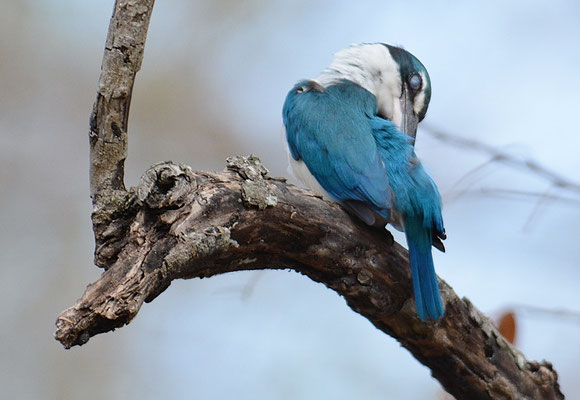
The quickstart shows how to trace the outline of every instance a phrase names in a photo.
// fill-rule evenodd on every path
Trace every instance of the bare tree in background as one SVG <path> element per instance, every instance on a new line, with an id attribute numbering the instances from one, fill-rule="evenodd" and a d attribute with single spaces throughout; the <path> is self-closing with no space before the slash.
<path id="1" fill-rule="evenodd" d="M 448 392 L 460 399 L 502 399 L 506 398 L 563 399 L 556 373 L 550 363 L 529 361 L 499 333 L 489 320 L 466 299 L 460 299 L 444 281 L 440 281 L 446 314 L 441 321 L 424 323 L 415 316 L 407 252 L 401 246 L 386 239 L 385 232 L 374 231 L 353 220 L 336 204 L 327 202 L 306 191 L 267 176 L 267 171 L 255 156 L 228 158 L 227 170 L 219 173 L 193 171 L 188 166 L 165 163 L 156 164 L 144 174 L 138 186 L 127 190 L 124 185 L 124 163 L 127 151 L 127 123 L 134 78 L 141 65 L 145 40 L 154 0 L 117 0 L 106 43 L 98 92 L 91 119 L 90 134 L 91 161 L 90 184 L 93 206 L 92 221 L 96 240 L 95 263 L 106 270 L 99 280 L 90 285 L 76 304 L 58 316 L 56 338 L 67 348 L 86 343 L 91 336 L 123 326 L 133 319 L 143 303 L 152 301 L 168 287 L 173 279 L 211 276 L 231 271 L 259 269 L 293 269 L 340 293 L 354 311 L 364 316 L 379 329 L 395 338 L 432 372 Z"/>

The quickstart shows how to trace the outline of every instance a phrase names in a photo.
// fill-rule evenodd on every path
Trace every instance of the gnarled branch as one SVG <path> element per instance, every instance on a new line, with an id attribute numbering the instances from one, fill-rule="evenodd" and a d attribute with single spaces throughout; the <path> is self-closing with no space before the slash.
<path id="1" fill-rule="evenodd" d="M 98 281 L 90 286 L 76 305 L 61 314 L 57 323 L 57 338 L 66 347 L 83 344 L 93 335 L 123 326 L 135 316 L 143 303 L 151 301 L 170 285 L 172 279 L 202 277 L 238 270 L 291 268 L 325 285 L 343 295 L 351 308 L 371 321 L 377 328 L 394 337 L 421 362 L 431 368 L 433 375 L 451 393 L 460 398 L 536 398 L 549 399 L 562 398 L 557 381 L 557 375 L 549 363 L 528 362 L 523 355 L 504 339 L 487 318 L 472 306 L 468 300 L 458 298 L 448 285 L 440 281 L 446 316 L 436 323 L 423 323 L 417 318 L 414 307 L 407 252 L 399 245 L 390 241 L 384 231 L 372 230 L 349 217 L 338 205 L 327 202 L 306 191 L 285 183 L 281 180 L 264 178 L 264 169 L 255 157 L 229 159 L 229 169 L 221 173 L 195 172 L 186 166 L 165 163 L 156 165 L 145 174 L 139 186 L 130 192 L 118 211 L 113 208 L 100 210 L 97 219 L 102 222 L 95 226 L 98 241 L 99 263 L 107 269 Z M 121 238 L 118 231 L 126 232 Z"/>
<path id="2" fill-rule="evenodd" d="M 415 315 L 407 252 L 383 231 L 371 229 L 352 219 L 336 204 L 327 202 L 306 191 L 266 176 L 267 171 L 255 157 L 236 157 L 228 160 L 228 169 L 220 173 L 194 172 L 188 166 L 165 163 L 156 165 L 146 172 L 138 186 L 126 191 L 123 182 L 123 169 L 127 146 L 127 119 L 134 77 L 140 66 L 153 0 L 117 0 L 109 31 L 97 98 L 91 119 L 91 192 L 94 206 L 92 218 L 96 241 L 95 263 L 106 270 L 98 280 L 89 286 L 74 306 L 62 312 L 57 319 L 56 338 L 67 348 L 86 343 L 91 336 L 125 325 L 135 317 L 143 303 L 152 301 L 176 279 L 205 277 L 236 270 L 290 268 L 326 285 L 343 296 L 351 308 L 365 317 L 379 329 L 395 338 L 421 362 L 431 368 L 434 377 L 456 398 L 478 399 L 531 398 L 562 399 L 556 373 L 549 363 L 530 362 L 500 335 L 487 318 L 466 299 L 459 299 L 448 285 L 440 281 L 446 316 L 437 322 L 423 323 Z"/>

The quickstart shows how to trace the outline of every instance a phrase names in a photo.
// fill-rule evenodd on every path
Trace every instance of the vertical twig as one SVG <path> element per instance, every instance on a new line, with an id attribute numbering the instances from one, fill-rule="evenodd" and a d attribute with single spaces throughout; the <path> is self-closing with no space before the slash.
<path id="1" fill-rule="evenodd" d="M 128 142 L 127 131 L 130 102 L 135 76 L 141 66 L 147 31 L 155 0 L 117 0 L 111 20 L 107 37 L 96 98 L 90 120 L 90 191 L 94 206 L 98 205 L 99 199 L 113 191 L 124 191 L 124 162 L 127 154 Z"/>

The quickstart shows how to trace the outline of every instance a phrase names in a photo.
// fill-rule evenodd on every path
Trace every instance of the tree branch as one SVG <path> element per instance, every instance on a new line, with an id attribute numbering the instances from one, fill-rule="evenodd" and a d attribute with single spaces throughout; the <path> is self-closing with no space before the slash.
<path id="1" fill-rule="evenodd" d="M 100 279 L 90 285 L 74 306 L 62 312 L 57 319 L 56 337 L 66 348 L 87 343 L 90 337 L 125 325 L 135 317 L 143 303 L 152 301 L 176 279 L 207 277 L 231 271 L 258 269 L 293 269 L 341 294 L 353 310 L 364 316 L 379 329 L 395 338 L 421 362 L 431 368 L 434 377 L 456 398 L 477 399 L 531 398 L 562 399 L 556 373 L 549 362 L 530 362 L 500 335 L 488 319 L 466 299 L 459 299 L 446 282 L 440 281 L 446 316 L 437 322 L 423 323 L 416 317 L 407 252 L 382 230 L 372 230 L 351 218 L 336 204 L 327 202 L 307 191 L 285 184 L 284 179 L 271 179 L 257 158 L 236 157 L 228 160 L 228 169 L 222 173 L 194 172 L 188 166 L 163 163 L 154 166 L 144 174 L 138 187 L 126 191 L 123 182 L 123 169 L 127 146 L 127 122 L 133 81 L 141 63 L 146 33 L 154 0 L 117 0 L 110 26 L 96 101 L 91 119 L 91 194 L 94 206 L 92 217 L 96 242 L 95 263 L 106 269 Z"/>
<path id="2" fill-rule="evenodd" d="M 394 337 L 421 362 L 431 368 L 433 375 L 451 393 L 459 398 L 531 398 L 554 399 L 562 398 L 557 381 L 557 375 L 549 363 L 530 362 L 500 335 L 489 320 L 466 299 L 459 299 L 448 285 L 441 281 L 442 295 L 446 310 L 445 318 L 436 323 L 423 323 L 416 316 L 406 249 L 388 239 L 384 232 L 371 230 L 349 217 L 338 205 L 324 201 L 308 192 L 275 179 L 264 178 L 265 170 L 255 157 L 229 159 L 229 170 L 220 173 L 194 172 L 187 166 L 164 163 L 157 165 L 148 171 L 119 210 L 111 208 L 99 214 L 100 225 L 95 226 L 101 263 L 107 269 L 100 279 L 89 287 L 75 306 L 66 310 L 58 317 L 56 338 L 67 348 L 86 343 L 91 336 L 128 324 L 144 303 L 151 301 L 169 286 L 173 279 L 210 276 L 231 271 L 259 269 L 293 269 L 327 286 L 342 295 L 352 309 L 369 319 L 377 328 Z M 126 232 L 122 240 L 117 233 L 118 229 Z"/>
<path id="3" fill-rule="evenodd" d="M 100 196 L 108 196 L 111 190 L 124 191 L 124 163 L 127 153 L 127 134 L 130 103 L 135 76 L 141 66 L 146 36 L 154 2 L 154 0 L 117 0 L 109 27 L 95 102 L 90 120 L 90 189 L 93 203 L 96 207 Z"/>

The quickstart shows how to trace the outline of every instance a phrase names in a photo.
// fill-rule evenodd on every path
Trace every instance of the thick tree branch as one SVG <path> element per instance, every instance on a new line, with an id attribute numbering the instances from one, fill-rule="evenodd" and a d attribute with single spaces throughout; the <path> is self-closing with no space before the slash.
<path id="1" fill-rule="evenodd" d="M 102 209 L 97 219 L 103 223 L 95 226 L 98 240 L 100 264 L 107 269 L 100 279 L 89 287 L 75 306 L 64 311 L 57 321 L 57 338 L 66 347 L 84 344 L 92 336 L 127 324 L 137 313 L 143 303 L 151 301 L 170 285 L 172 279 L 210 276 L 231 271 L 257 269 L 293 269 L 325 285 L 341 294 L 352 309 L 366 317 L 379 329 L 399 340 L 418 360 L 432 369 L 433 376 L 451 393 L 458 398 L 474 399 L 527 398 L 557 399 L 563 397 L 559 390 L 556 373 L 549 363 L 530 362 L 500 335 L 488 319 L 467 300 L 458 298 L 448 285 L 441 281 L 442 293 L 447 315 L 437 323 L 423 323 L 415 315 L 407 251 L 391 241 L 384 231 L 373 231 L 350 218 L 338 205 L 326 202 L 306 191 L 277 180 L 264 178 L 265 171 L 256 158 L 229 159 L 229 170 L 220 173 L 196 172 L 183 165 L 160 164 L 149 170 L 119 209 Z M 117 231 L 126 232 L 122 239 Z"/>
<path id="2" fill-rule="evenodd" d="M 100 279 L 90 285 L 74 306 L 62 312 L 57 320 L 56 338 L 67 348 L 86 343 L 91 336 L 118 328 L 130 322 L 144 302 L 152 301 L 176 279 L 205 277 L 236 270 L 290 268 L 326 285 L 343 296 L 351 308 L 371 321 L 377 328 L 394 337 L 421 362 L 431 368 L 433 374 L 454 397 L 469 399 L 488 399 L 521 398 L 562 399 L 556 373 L 549 363 L 530 362 L 501 336 L 488 320 L 465 299 L 459 299 L 445 282 L 440 282 L 447 315 L 437 323 L 423 323 L 415 316 L 407 252 L 382 230 L 374 231 L 352 219 L 339 207 L 280 180 L 267 178 L 265 169 L 255 157 L 229 159 L 228 170 L 221 173 L 195 172 L 186 166 L 164 163 L 153 166 L 143 177 L 137 188 L 126 191 L 123 182 L 123 169 L 127 148 L 127 123 L 133 81 L 141 63 L 146 33 L 154 0 L 117 0 L 108 35 L 98 92 L 91 120 L 91 194 L 94 206 L 92 218 L 96 241 L 95 263 L 106 269 Z"/>

